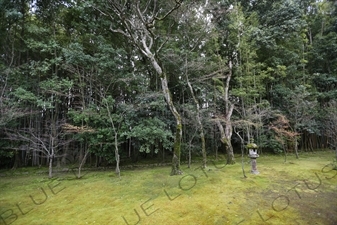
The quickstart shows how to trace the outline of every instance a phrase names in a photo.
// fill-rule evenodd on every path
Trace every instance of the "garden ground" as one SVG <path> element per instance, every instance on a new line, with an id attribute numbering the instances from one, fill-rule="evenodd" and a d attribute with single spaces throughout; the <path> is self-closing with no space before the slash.
<path id="1" fill-rule="evenodd" d="M 122 171 L 120 180 L 114 173 L 113 169 L 105 171 L 85 170 L 82 178 L 78 180 L 72 171 L 55 173 L 55 179 L 48 179 L 45 168 L 38 169 L 24 168 L 13 171 L 0 171 L 0 224 L 27 225 L 80 224 L 99 224 L 108 225 L 122 224 L 173 225 L 181 224 L 186 225 L 208 224 L 213 225 L 275 224 L 300 225 L 309 224 L 332 225 L 337 223 L 337 170 L 333 170 L 334 152 L 330 151 L 307 153 L 301 154 L 298 160 L 293 155 L 289 155 L 285 164 L 283 156 L 269 155 L 262 155 L 257 159 L 259 175 L 250 174 L 249 159 L 245 159 L 245 170 L 248 178 L 243 177 L 239 155 L 235 165 L 225 165 L 223 161 L 213 162 L 209 161 L 207 169 L 203 169 L 195 162 L 190 169 L 182 163 L 183 176 L 169 176 L 170 167 L 161 167 Z"/>

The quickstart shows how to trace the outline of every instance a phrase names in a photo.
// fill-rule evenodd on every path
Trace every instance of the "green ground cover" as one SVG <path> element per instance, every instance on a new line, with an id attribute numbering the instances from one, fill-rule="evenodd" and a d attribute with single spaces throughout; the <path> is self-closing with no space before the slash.
<path id="1" fill-rule="evenodd" d="M 330 225 L 337 224 L 337 170 L 333 170 L 334 153 L 330 151 L 302 154 L 298 160 L 293 156 L 289 156 L 285 164 L 282 156 L 261 155 L 258 159 L 258 165 L 259 175 L 253 175 L 249 173 L 250 165 L 246 159 L 245 168 L 248 178 L 243 178 L 240 162 L 230 166 L 226 166 L 223 161 L 208 164 L 208 168 L 204 170 L 196 162 L 189 170 L 186 165 L 182 165 L 184 174 L 180 176 L 169 176 L 170 167 L 162 167 L 122 171 L 120 180 L 116 177 L 113 171 L 85 171 L 83 179 L 76 179 L 72 172 L 64 173 L 57 173 L 55 178 L 51 180 L 43 173 L 39 173 L 42 169 L 22 169 L 15 171 L 0 171 L 0 224 L 30 224 L 34 225 L 75 224 L 102 224 L 106 225 L 125 224 L 174 225 L 179 224 L 234 224 L 315 224 Z"/>

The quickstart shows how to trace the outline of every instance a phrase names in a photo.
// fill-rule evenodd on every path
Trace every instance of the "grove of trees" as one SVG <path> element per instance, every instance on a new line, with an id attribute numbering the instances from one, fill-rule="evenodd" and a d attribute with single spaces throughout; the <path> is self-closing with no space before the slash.
<path id="1" fill-rule="evenodd" d="M 181 174 L 180 162 L 190 162 L 193 157 L 201 158 L 204 168 L 210 159 L 217 159 L 220 154 L 226 155 L 228 164 L 235 164 L 235 153 L 241 153 L 241 145 L 249 143 L 252 138 L 263 152 L 294 152 L 298 158 L 298 152 L 329 148 L 337 149 L 337 0 L 276 0 L 272 1 L 220 0 L 84 0 L 58 0 L 52 1 L 0 0 L 0 168 L 7 168 L 48 166 L 50 178 L 54 167 L 83 166 L 114 166 L 120 175 L 120 165 L 148 160 L 172 163 L 171 175 Z"/>

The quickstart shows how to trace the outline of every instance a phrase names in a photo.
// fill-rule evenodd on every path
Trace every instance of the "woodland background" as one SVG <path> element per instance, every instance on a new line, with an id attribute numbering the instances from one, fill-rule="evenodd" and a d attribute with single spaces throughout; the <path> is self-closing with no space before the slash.
<path id="1" fill-rule="evenodd" d="M 307 151 L 337 147 L 337 1 L 319 0 L 276 0 L 272 1 L 206 0 L 202 1 L 158 0 L 54 1 L 0 0 L 0 167 L 7 168 L 49 166 L 51 177 L 53 167 L 81 166 L 116 166 L 116 173 L 120 172 L 119 165 L 148 161 L 163 163 L 172 161 L 172 174 L 180 174 L 180 161 L 190 162 L 195 157 L 203 158 L 203 166 L 207 166 L 207 158 L 213 159 L 225 154 L 229 164 L 235 162 L 234 154 L 241 154 L 244 146 L 253 141 L 258 145 L 260 152 L 281 153 Z"/>

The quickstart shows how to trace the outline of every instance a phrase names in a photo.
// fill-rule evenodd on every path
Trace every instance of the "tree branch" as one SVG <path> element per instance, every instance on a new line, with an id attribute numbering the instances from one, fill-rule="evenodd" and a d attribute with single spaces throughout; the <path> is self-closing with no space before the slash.
<path id="1" fill-rule="evenodd" d="M 156 21 L 157 20 L 159 21 L 163 20 L 170 15 L 170 14 L 181 6 L 182 0 L 175 0 L 176 3 L 174 7 L 170 10 L 162 17 L 160 18 L 156 16 L 154 17 Z"/>

